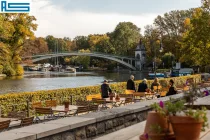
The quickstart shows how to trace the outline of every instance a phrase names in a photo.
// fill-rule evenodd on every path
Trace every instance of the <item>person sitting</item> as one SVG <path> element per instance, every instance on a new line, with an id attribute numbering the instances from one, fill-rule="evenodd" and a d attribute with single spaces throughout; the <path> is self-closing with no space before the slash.
<path id="1" fill-rule="evenodd" d="M 109 85 L 107 80 L 104 80 L 103 84 L 101 86 L 102 98 L 108 98 L 110 93 L 112 93 L 112 91 Z"/>
<path id="2" fill-rule="evenodd" d="M 142 79 L 144 80 L 139 84 L 138 88 L 138 92 L 146 92 L 148 88 L 147 81 L 146 79 Z"/>
<path id="3" fill-rule="evenodd" d="M 127 90 L 137 90 L 135 88 L 134 77 L 135 76 L 131 75 L 129 80 L 127 82 Z"/>
<path id="4" fill-rule="evenodd" d="M 174 81 L 171 79 L 169 82 L 170 86 L 169 90 L 166 95 L 167 96 L 169 96 L 177 94 L 177 92 L 176 88 L 174 84 Z"/>
<path id="5" fill-rule="evenodd" d="M 154 90 L 154 86 L 158 86 L 156 87 L 160 86 L 160 84 L 158 78 L 155 78 L 154 81 L 151 86 L 151 90 Z"/>

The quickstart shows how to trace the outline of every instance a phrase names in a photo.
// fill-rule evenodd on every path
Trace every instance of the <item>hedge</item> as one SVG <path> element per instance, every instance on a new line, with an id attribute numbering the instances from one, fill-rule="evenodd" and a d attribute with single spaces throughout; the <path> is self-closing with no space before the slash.
<path id="1" fill-rule="evenodd" d="M 5 94 L 1 95 L 0 96 L 1 114 L 5 115 L 12 110 L 13 107 L 17 107 L 15 109 L 18 111 L 24 110 L 26 109 L 27 101 L 34 102 L 43 101 L 52 99 L 56 99 L 58 101 L 58 105 L 62 103 L 64 99 L 70 99 L 70 96 L 73 96 L 73 103 L 80 98 L 81 99 L 85 99 L 86 95 L 100 93 L 100 86 L 91 86 L 87 87 L 69 88 L 64 89 L 50 90 L 45 90 L 32 92 L 12 93 Z M 197 83 L 202 81 L 201 80 L 201 75 L 193 75 L 189 76 L 177 77 L 171 78 L 167 78 L 161 79 L 159 80 L 162 86 L 164 87 L 168 86 L 168 83 L 170 79 L 174 79 L 176 86 L 183 85 L 186 81 L 188 79 L 193 78 Z M 126 82 L 119 82 L 121 83 L 116 83 L 110 84 L 111 88 L 114 90 L 119 93 L 123 93 L 126 88 Z M 138 84 L 142 81 L 140 80 L 136 81 L 135 82 L 136 87 L 138 87 Z M 148 80 L 148 83 L 149 87 L 150 87 L 153 80 Z"/>

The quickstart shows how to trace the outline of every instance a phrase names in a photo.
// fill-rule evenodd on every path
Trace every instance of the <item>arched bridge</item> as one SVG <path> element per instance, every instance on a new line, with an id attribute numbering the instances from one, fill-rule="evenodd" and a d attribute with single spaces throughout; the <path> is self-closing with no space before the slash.
<path id="1" fill-rule="evenodd" d="M 52 53 L 36 55 L 25 57 L 23 57 L 23 59 L 28 58 L 32 58 L 32 62 L 36 62 L 46 59 L 54 58 L 55 57 L 72 56 L 88 56 L 102 58 L 114 61 L 119 63 L 133 70 L 137 70 L 137 68 L 131 64 L 133 64 L 133 61 L 137 61 L 138 59 L 130 57 L 114 55 L 109 54 L 97 53 L 93 52 L 95 53 L 90 52 L 92 53 L 78 52 L 66 52 L 64 53 Z"/>

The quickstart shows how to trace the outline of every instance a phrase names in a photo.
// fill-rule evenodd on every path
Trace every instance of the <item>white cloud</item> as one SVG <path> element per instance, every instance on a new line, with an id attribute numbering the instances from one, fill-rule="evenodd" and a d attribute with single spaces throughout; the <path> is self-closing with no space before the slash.
<path id="1" fill-rule="evenodd" d="M 74 11 L 74 12 L 62 10 L 60 6 L 50 5 L 48 1 L 37 1 L 32 3 L 31 12 L 30 14 L 35 16 L 37 19 L 38 28 L 36 32 L 35 31 L 36 36 L 40 36 L 44 37 L 48 35 L 52 35 L 56 37 L 64 37 L 64 36 L 72 38 L 79 35 L 100 34 L 101 34 L 113 31 L 116 26 L 119 22 L 127 21 L 132 22 L 142 29 L 142 33 L 144 29 L 144 27 L 148 24 L 152 24 L 155 18 L 158 14 L 149 14 L 133 15 L 135 16 L 130 15 L 126 15 L 110 13 L 104 14 L 100 13 L 80 12 Z"/>

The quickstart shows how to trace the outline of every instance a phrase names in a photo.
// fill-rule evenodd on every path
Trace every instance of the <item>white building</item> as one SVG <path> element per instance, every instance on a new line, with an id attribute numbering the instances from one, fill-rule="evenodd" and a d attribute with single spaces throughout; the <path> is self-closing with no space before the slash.
<path id="1" fill-rule="evenodd" d="M 135 51 L 135 58 L 139 59 L 137 61 L 136 59 L 135 66 L 136 68 L 140 70 L 143 70 L 144 66 L 145 68 L 146 60 L 146 49 L 144 45 L 142 44 L 141 40 L 140 40 L 138 45 Z"/>

